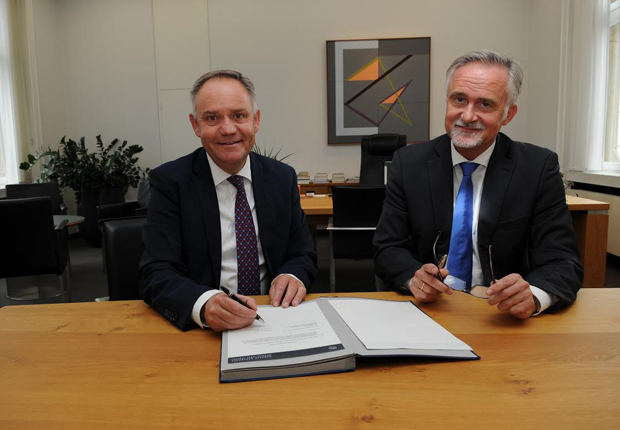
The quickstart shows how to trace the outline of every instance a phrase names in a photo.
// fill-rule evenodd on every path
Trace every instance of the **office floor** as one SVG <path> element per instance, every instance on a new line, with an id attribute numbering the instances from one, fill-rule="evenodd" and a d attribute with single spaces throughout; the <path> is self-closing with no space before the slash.
<path id="1" fill-rule="evenodd" d="M 73 236 L 69 241 L 73 273 L 70 278 L 71 287 L 73 292 L 73 301 L 78 302 L 92 301 L 96 298 L 108 296 L 106 276 L 103 269 L 101 249 L 92 247 L 79 236 Z M 361 261 L 345 260 L 337 260 L 336 265 L 336 284 L 338 292 L 375 291 L 373 267 L 372 261 L 368 260 Z M 329 239 L 326 231 L 318 231 L 318 263 L 319 271 L 311 291 L 318 293 L 329 291 Z M 612 255 L 608 254 L 606 280 L 607 287 L 620 288 L 620 258 Z M 60 303 L 60 297 L 45 300 L 17 301 L 6 299 L 6 283 L 4 279 L 0 279 L 0 306 L 41 303 Z"/>

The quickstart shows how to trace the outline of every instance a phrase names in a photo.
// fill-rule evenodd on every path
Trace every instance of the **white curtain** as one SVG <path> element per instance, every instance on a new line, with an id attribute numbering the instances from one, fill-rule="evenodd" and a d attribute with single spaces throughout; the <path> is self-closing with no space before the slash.
<path id="1" fill-rule="evenodd" d="M 609 0 L 565 0 L 563 4 L 563 27 L 564 47 L 562 55 L 560 98 L 560 114 L 558 135 L 559 147 L 563 147 L 565 165 L 569 170 L 584 171 L 598 171 L 602 169 L 604 156 L 606 88 L 609 22 Z"/>
<path id="2" fill-rule="evenodd" d="M 29 146 L 28 119 L 25 85 L 24 54 L 24 7 L 18 0 L 0 0 L 0 134 L 0 139 L 3 149 L 7 183 L 15 183 L 28 176 L 18 169 L 19 162 L 25 160 Z"/>

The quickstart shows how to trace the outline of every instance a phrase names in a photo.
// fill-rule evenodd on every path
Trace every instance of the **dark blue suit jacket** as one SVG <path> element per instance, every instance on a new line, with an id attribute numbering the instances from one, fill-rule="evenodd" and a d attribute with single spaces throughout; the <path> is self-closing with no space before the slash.
<path id="1" fill-rule="evenodd" d="M 221 265 L 221 239 L 219 210 L 216 193 L 209 164 L 204 149 L 200 148 L 191 154 L 163 165 L 153 171 L 150 178 L 151 190 L 147 222 L 143 230 L 144 252 L 140 265 L 140 285 L 143 300 L 184 331 L 196 327 L 191 317 L 192 308 L 199 296 L 209 289 L 219 289 Z M 316 273 L 316 257 L 312 240 L 300 203 L 295 171 L 290 166 L 251 152 L 252 183 L 261 244 L 267 267 L 267 275 L 270 282 L 279 274 L 288 273 L 298 277 L 308 289 Z"/>
<path id="2" fill-rule="evenodd" d="M 583 279 L 583 272 L 556 154 L 550 150 L 526 143 L 514 141 L 500 132 L 485 175 L 478 219 L 478 245 L 485 285 L 491 282 L 488 247 L 492 245 L 494 275 L 499 279 L 511 273 L 518 273 L 531 284 L 557 296 L 559 300 L 552 310 L 573 302 Z M 437 247 L 437 255 L 447 254 L 451 235 L 453 208 L 453 169 L 449 136 L 443 135 L 431 141 L 406 147 L 395 153 L 383 211 L 375 235 L 375 244 L 378 248 L 375 260 L 375 269 L 379 277 L 388 285 L 397 288 L 413 276 L 421 266 L 434 260 L 432 250 L 437 233 L 442 232 Z"/>

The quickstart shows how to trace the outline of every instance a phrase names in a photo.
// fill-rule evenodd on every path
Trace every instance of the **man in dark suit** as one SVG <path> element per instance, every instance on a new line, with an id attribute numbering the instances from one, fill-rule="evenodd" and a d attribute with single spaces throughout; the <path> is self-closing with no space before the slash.
<path id="1" fill-rule="evenodd" d="M 219 330 L 240 328 L 252 324 L 256 315 L 256 302 L 248 294 L 269 294 L 272 306 L 296 306 L 302 301 L 316 273 L 316 258 L 313 244 L 304 214 L 301 209 L 295 171 L 281 162 L 251 152 L 260 123 L 260 111 L 256 109 L 253 83 L 238 72 L 225 70 L 207 73 L 197 80 L 191 92 L 194 109 L 190 119 L 194 132 L 201 140 L 203 147 L 186 156 L 163 165 L 153 171 L 150 179 L 151 191 L 147 222 L 143 231 L 145 249 L 140 266 L 140 283 L 144 300 L 178 327 L 185 330 L 198 326 Z M 242 306 L 217 289 L 223 285 L 239 296 L 250 308 Z"/>
<path id="2" fill-rule="evenodd" d="M 395 153 L 383 210 L 375 236 L 376 253 L 375 270 L 385 284 L 412 294 L 421 302 L 433 302 L 444 294 L 451 295 L 454 291 L 439 279 L 457 273 L 466 291 L 480 285 L 488 304 L 523 319 L 549 308 L 553 310 L 573 302 L 584 278 L 556 154 L 544 148 L 512 140 L 499 131 L 517 114 L 516 100 L 521 89 L 522 73 L 520 66 L 502 54 L 486 51 L 476 51 L 457 58 L 448 70 L 446 83 L 447 99 L 445 126 L 447 133 L 431 141 L 406 147 Z M 437 259 L 448 254 L 447 268 L 439 269 Z"/>

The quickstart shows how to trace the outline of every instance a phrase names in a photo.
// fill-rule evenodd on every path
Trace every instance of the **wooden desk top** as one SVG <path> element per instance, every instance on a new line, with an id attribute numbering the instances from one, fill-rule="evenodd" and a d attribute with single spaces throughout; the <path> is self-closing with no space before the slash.
<path id="1" fill-rule="evenodd" d="M 19 306 L 0 308 L 0 428 L 5 429 L 239 429 L 503 429 L 616 429 L 620 427 L 620 318 L 620 289 L 589 289 L 580 291 L 576 304 L 563 311 L 521 321 L 488 307 L 484 301 L 460 293 L 421 308 L 471 347 L 482 357 L 479 361 L 461 362 L 415 359 L 361 359 L 355 372 L 286 379 L 227 384 L 218 384 L 220 335 L 207 330 L 181 332 L 140 301 Z M 359 293 L 372 298 L 407 299 L 395 293 Z"/>
<path id="2" fill-rule="evenodd" d="M 309 197 L 302 196 L 300 199 L 301 206 L 306 215 L 333 215 L 333 204 L 332 197 L 328 196 L 322 197 Z"/>
<path id="3" fill-rule="evenodd" d="M 571 211 L 597 210 L 595 211 L 604 210 L 609 210 L 610 206 L 609 202 L 604 202 L 583 198 L 570 195 L 566 195 L 568 205 Z"/>
<path id="4" fill-rule="evenodd" d="M 333 204 L 332 197 L 327 196 L 325 197 L 301 197 L 301 207 L 307 215 L 333 215 Z M 609 203 L 567 195 L 567 203 L 570 211 L 590 211 L 594 210 L 598 211 L 603 210 L 609 210 L 610 206 Z"/>

